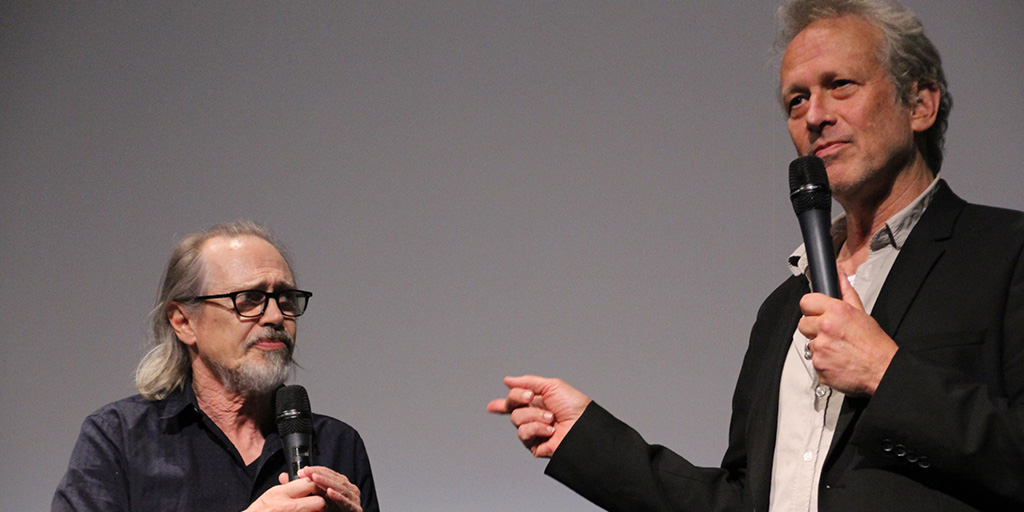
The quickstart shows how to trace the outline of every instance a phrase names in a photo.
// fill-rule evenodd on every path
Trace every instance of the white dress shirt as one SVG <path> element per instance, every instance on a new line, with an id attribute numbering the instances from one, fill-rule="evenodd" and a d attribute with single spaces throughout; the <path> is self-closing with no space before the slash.
<path id="1" fill-rule="evenodd" d="M 777 430 L 770 494 L 770 512 L 817 511 L 818 490 L 822 469 L 828 453 L 844 398 L 844 394 L 819 383 L 817 374 L 805 352 L 808 341 L 797 329 L 786 358 L 781 379 Z M 889 219 L 871 238 L 868 258 L 849 279 L 861 299 L 866 311 L 870 313 L 886 278 L 907 238 L 932 198 L 938 179 L 909 205 Z M 801 245 L 789 258 L 790 268 L 794 275 L 806 274 L 807 267 L 805 246 Z M 834 220 L 832 226 L 833 243 L 836 250 L 845 242 L 846 226 L 845 216 L 841 215 Z"/>

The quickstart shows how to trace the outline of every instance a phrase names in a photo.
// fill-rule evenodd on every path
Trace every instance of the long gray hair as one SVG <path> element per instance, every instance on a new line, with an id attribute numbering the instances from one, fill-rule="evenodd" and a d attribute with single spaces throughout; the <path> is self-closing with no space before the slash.
<path id="1" fill-rule="evenodd" d="M 291 264 L 284 248 L 266 228 L 251 221 L 242 220 L 216 225 L 205 231 L 188 235 L 179 242 L 172 252 L 163 276 L 154 309 L 150 312 L 151 330 L 151 347 L 139 363 L 135 376 L 136 386 L 142 396 L 148 400 L 160 400 L 177 389 L 181 389 L 192 371 L 187 346 L 178 339 L 167 317 L 167 308 L 173 302 L 203 294 L 205 275 L 205 263 L 201 255 L 201 250 L 205 242 L 216 237 L 236 238 L 243 236 L 255 236 L 272 244 L 284 258 L 290 270 Z M 194 312 L 200 308 L 198 303 L 182 302 L 183 306 Z"/>
<path id="2" fill-rule="evenodd" d="M 940 103 L 934 124 L 921 135 L 918 146 L 932 171 L 938 174 L 943 160 L 944 137 L 952 104 L 938 51 L 925 34 L 922 24 L 911 11 L 898 4 L 873 0 L 794 0 L 778 9 L 781 26 L 776 46 L 781 51 L 806 27 L 816 21 L 847 16 L 857 16 L 878 28 L 882 33 L 884 40 L 879 57 L 905 106 L 912 106 L 916 100 L 916 92 L 912 85 L 936 86 L 940 93 Z"/>

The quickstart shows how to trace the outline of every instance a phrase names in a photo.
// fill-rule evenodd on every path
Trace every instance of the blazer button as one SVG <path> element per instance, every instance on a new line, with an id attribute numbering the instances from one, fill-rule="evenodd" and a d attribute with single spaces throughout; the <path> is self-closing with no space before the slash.
<path id="1" fill-rule="evenodd" d="M 931 464 L 930 460 L 926 457 L 925 456 L 921 456 L 917 462 L 917 464 L 920 468 L 925 469 L 930 468 Z"/>
<path id="2" fill-rule="evenodd" d="M 918 462 L 919 458 L 919 455 L 914 452 L 910 451 L 907 451 L 906 456 L 906 460 L 910 463 L 914 463 Z"/>
<path id="3" fill-rule="evenodd" d="M 881 445 L 882 451 L 888 453 L 892 452 L 893 448 L 894 448 L 894 444 L 891 440 L 887 439 L 886 439 L 884 440 L 883 440 Z"/>
<path id="4" fill-rule="evenodd" d="M 902 444 L 896 444 L 893 450 L 894 454 L 898 457 L 903 457 L 907 454 L 906 449 Z"/>

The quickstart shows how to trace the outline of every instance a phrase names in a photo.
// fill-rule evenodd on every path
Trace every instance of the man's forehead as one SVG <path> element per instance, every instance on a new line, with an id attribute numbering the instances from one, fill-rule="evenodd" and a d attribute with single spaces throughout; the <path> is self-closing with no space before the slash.
<path id="1" fill-rule="evenodd" d="M 202 249 L 202 253 L 207 273 L 207 277 L 210 282 L 224 281 L 233 283 L 260 284 L 270 285 L 276 283 L 292 281 L 292 274 L 284 257 L 271 243 L 259 237 L 247 235 L 236 237 L 214 237 L 206 241 Z"/>
<path id="2" fill-rule="evenodd" d="M 789 44 L 784 52 L 779 72 L 784 77 L 787 72 L 813 61 L 825 59 L 835 72 L 846 68 L 869 67 L 882 64 L 879 60 L 881 47 L 883 40 L 881 31 L 868 21 L 856 16 L 845 16 L 815 21 L 800 31 Z"/>

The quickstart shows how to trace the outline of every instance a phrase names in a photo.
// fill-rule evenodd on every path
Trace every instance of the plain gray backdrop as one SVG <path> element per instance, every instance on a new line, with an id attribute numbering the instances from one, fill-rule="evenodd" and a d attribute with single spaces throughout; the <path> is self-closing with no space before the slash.
<path id="1" fill-rule="evenodd" d="M 144 351 L 147 316 L 166 257 L 179 237 L 226 220 L 249 217 L 274 229 L 293 253 L 300 285 L 315 293 L 300 323 L 297 382 L 307 386 L 314 410 L 350 422 L 365 438 L 385 511 L 595 510 L 592 505 L 542 474 L 543 465 L 521 447 L 507 418 L 485 413 L 487 400 L 505 395 L 503 375 L 529 373 L 565 378 L 637 428 L 649 441 L 667 445 L 700 465 L 716 465 L 725 448 L 730 396 L 757 306 L 786 275 L 785 258 L 801 241 L 787 195 L 786 168 L 794 155 L 775 99 L 774 1 L 607 2 L 561 1 L 316 2 L 0 2 L 0 209 L 2 213 L 0 383 L 0 511 L 47 510 L 85 415 L 133 392 L 133 369 Z M 1020 150 L 1024 143 L 1024 1 L 916 0 L 911 2 L 942 53 L 954 101 L 943 176 L 968 200 L 1023 209 Z"/>

